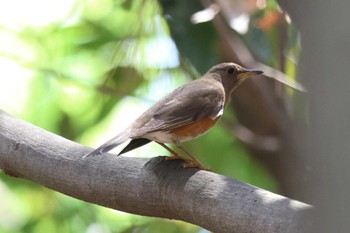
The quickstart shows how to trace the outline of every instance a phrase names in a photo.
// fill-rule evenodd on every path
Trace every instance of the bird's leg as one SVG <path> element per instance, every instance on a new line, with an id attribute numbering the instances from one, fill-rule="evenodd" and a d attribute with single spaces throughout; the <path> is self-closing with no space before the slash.
<path id="1" fill-rule="evenodd" d="M 189 156 L 190 160 L 190 162 L 189 164 L 186 160 L 186 164 L 185 162 L 184 167 L 194 167 L 199 168 L 205 170 L 209 170 L 203 166 L 199 161 L 186 150 L 182 147 L 179 145 L 177 145 L 175 144 L 176 147 L 182 151 L 188 156 Z"/>
<path id="2" fill-rule="evenodd" d="M 181 156 L 176 152 L 169 147 L 163 143 L 157 142 L 160 145 L 167 150 L 173 155 L 169 157 L 166 157 L 167 160 L 171 160 L 180 159 L 184 161 L 183 167 L 186 168 L 193 167 L 205 170 L 210 170 L 206 168 L 197 160 L 186 150 L 182 147 L 178 145 L 175 144 L 175 146 L 186 154 L 190 159 L 185 158 Z"/>
<path id="3" fill-rule="evenodd" d="M 186 159 L 181 156 L 176 152 L 169 147 L 163 143 L 157 142 L 157 143 L 167 150 L 173 155 L 165 158 L 167 159 L 170 160 L 180 159 L 186 161 Z"/>

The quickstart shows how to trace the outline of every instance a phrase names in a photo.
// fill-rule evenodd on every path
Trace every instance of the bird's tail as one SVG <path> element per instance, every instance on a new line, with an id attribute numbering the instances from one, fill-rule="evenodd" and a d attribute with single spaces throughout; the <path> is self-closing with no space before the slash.
<path id="1" fill-rule="evenodd" d="M 129 139 L 129 134 L 126 132 L 128 131 L 125 131 L 121 133 L 100 146 L 96 149 L 89 153 L 83 156 L 83 158 L 86 158 L 90 156 L 101 155 L 111 150 L 119 145 L 123 143 Z"/>

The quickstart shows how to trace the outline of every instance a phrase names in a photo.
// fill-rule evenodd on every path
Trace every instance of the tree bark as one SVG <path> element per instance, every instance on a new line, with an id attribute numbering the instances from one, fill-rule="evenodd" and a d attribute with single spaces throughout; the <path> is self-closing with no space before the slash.
<path id="1" fill-rule="evenodd" d="M 191 168 L 182 168 L 181 161 L 168 161 L 161 157 L 149 158 L 139 158 L 119 157 L 108 155 L 83 159 L 83 155 L 91 150 L 87 147 L 73 142 L 29 124 L 0 111 L 0 167 L 6 174 L 35 182 L 78 199 L 115 209 L 136 214 L 181 220 L 195 224 L 214 232 L 258 233 L 269 232 L 281 232 L 290 233 L 301 232 L 311 226 L 310 213 L 313 209 L 311 206 L 232 179 L 215 173 Z"/>

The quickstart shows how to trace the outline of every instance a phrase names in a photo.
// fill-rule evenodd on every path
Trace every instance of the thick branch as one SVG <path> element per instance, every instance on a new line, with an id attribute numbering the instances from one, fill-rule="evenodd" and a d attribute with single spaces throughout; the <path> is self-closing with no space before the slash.
<path id="1" fill-rule="evenodd" d="M 160 157 L 150 159 L 138 158 L 119 157 L 108 155 L 85 159 L 80 158 L 90 150 L 83 146 L 48 132 L 10 116 L 0 111 L 0 168 L 10 175 L 27 179 L 79 199 L 115 209 L 137 214 L 182 220 L 196 224 L 215 232 L 235 232 L 239 233 L 248 232 L 283 232 L 288 233 L 301 232 L 304 227 L 310 224 L 309 217 L 311 206 L 234 180 L 214 173 L 191 168 L 182 168 L 180 161 L 167 161 Z"/>

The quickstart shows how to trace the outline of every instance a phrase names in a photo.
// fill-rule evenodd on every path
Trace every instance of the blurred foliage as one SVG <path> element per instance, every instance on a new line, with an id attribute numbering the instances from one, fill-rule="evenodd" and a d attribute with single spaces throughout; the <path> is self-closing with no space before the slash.
<path id="1" fill-rule="evenodd" d="M 214 27 L 211 23 L 193 24 L 188 21 L 194 13 L 203 9 L 203 6 L 200 1 L 190 1 L 182 0 L 176 1 L 162 0 L 165 16 L 167 17 L 172 36 L 175 41 L 182 56 L 190 60 L 191 63 L 202 73 L 206 72 L 208 68 L 219 62 L 219 55 L 217 52 L 216 43 L 218 38 L 215 32 Z"/>
<path id="2" fill-rule="evenodd" d="M 192 24 L 189 19 L 194 12 L 202 10 L 200 1 L 183 1 L 122 0 L 69 0 L 63 1 L 65 15 L 59 14 L 55 19 L 52 12 L 58 11 L 56 3 L 51 6 L 43 1 L 32 0 L 25 12 L 34 18 L 43 20 L 37 25 L 33 25 L 24 18 L 19 22 L 5 21 L 0 17 L 0 66 L 2 70 L 0 93 L 0 108 L 38 126 L 65 137 L 94 147 L 116 134 L 141 112 L 172 89 L 204 72 L 214 64 L 220 62 L 220 58 L 214 26 L 210 22 L 199 24 Z M 64 232 L 114 232 L 206 232 L 205 230 L 183 222 L 131 215 L 85 203 L 47 189 L 31 182 L 9 177 L 0 171 L 0 232 L 17 233 Z M 201 138 L 185 145 L 191 151 L 205 164 L 216 172 L 274 191 L 278 190 L 276 183 L 263 166 L 250 157 L 233 135 L 220 126 L 216 126 L 211 132 Z M 271 26 L 271 30 L 265 31 L 251 23 L 249 32 L 242 37 L 257 56 L 270 65 L 276 65 L 279 61 L 275 59 L 276 48 L 276 24 L 269 21 L 263 25 Z M 145 147 L 129 154 L 135 156 L 154 156 L 165 152 L 155 145 L 149 145 L 150 151 Z M 268 13 L 279 8 L 274 1 L 270 1 L 268 5 L 252 16 L 255 20 L 263 20 Z M 2 3 L 0 7 L 4 13 L 8 7 L 18 17 L 24 16 L 16 6 L 9 7 Z M 298 47 L 293 43 L 289 46 L 290 54 L 298 55 Z M 288 64 L 288 73 L 294 75 L 293 65 Z M 233 114 L 227 114 L 230 119 L 234 120 Z"/>

